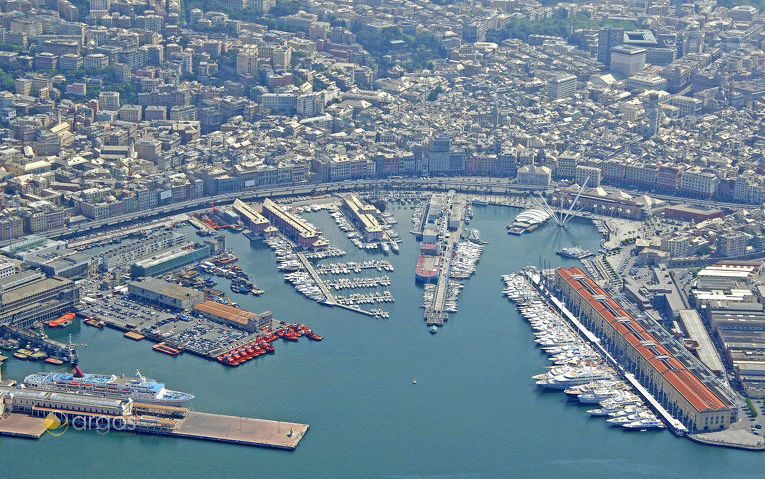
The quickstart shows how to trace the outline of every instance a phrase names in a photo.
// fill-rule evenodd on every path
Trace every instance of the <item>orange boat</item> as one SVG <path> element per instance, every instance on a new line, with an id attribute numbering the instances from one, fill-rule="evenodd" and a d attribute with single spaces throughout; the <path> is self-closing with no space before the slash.
<path id="1" fill-rule="evenodd" d="M 70 325 L 72 320 L 75 318 L 76 314 L 77 313 L 71 312 L 65 314 L 54 320 L 52 320 L 47 323 L 49 327 L 64 327 Z"/>

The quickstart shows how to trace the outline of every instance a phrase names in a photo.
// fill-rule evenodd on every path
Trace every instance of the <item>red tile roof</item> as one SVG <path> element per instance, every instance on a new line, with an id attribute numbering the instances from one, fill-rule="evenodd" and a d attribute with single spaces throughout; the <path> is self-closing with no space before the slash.
<path id="1" fill-rule="evenodd" d="M 630 315 L 612 298 L 601 289 L 579 268 L 557 268 L 556 273 L 569 284 L 571 288 L 593 307 L 595 311 L 633 346 L 640 355 L 644 357 L 654 370 L 665 377 L 669 384 L 679 392 L 696 410 L 701 411 L 709 409 L 724 409 L 729 407 L 708 388 L 648 332 L 636 321 L 632 320 L 628 327 L 616 320 L 617 316 L 632 319 Z M 593 299 L 593 294 L 606 296 L 604 302 L 610 307 L 608 308 L 598 300 Z M 648 340 L 656 345 L 649 348 L 641 343 Z M 573 279 L 572 275 L 584 275 L 582 280 Z M 667 356 L 663 361 L 655 356 Z M 615 315 L 610 310 L 615 311 Z"/>

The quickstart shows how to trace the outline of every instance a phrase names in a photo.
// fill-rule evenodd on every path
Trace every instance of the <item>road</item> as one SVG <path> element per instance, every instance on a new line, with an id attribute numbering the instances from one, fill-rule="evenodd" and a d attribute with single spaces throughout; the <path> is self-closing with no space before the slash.
<path id="1" fill-rule="evenodd" d="M 221 194 L 173 203 L 139 211 L 99 220 L 88 221 L 78 225 L 57 228 L 41 233 L 52 239 L 64 239 L 108 229 L 126 226 L 133 222 L 150 220 L 169 215 L 184 213 L 205 208 L 211 204 L 218 205 L 231 204 L 237 197 L 245 201 L 269 197 L 277 197 L 341 192 L 368 189 L 379 189 L 385 191 L 400 189 L 405 190 L 456 191 L 483 195 L 500 194 L 518 194 L 549 190 L 557 187 L 528 186 L 518 185 L 508 178 L 464 177 L 456 177 L 442 178 L 406 178 L 371 180 L 347 180 L 342 182 L 273 187 Z M 706 200 L 684 199 L 669 195 L 633 190 L 623 190 L 635 195 L 646 194 L 669 201 L 681 202 L 686 201 L 713 207 L 741 207 L 741 204 Z M 11 242 L 5 239 L 0 245 L 5 246 Z"/>

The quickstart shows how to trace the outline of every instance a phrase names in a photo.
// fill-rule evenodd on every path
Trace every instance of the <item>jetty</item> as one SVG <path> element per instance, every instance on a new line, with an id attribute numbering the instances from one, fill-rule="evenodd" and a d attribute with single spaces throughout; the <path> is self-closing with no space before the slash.
<path id="1" fill-rule="evenodd" d="M 296 252 L 297 257 L 325 297 L 324 304 L 333 305 L 337 303 L 336 299 L 308 259 L 303 252 Z"/>
<path id="2" fill-rule="evenodd" d="M 308 431 L 308 424 L 223 415 L 192 411 L 185 407 L 141 403 L 135 402 L 131 399 L 113 399 L 65 393 L 56 393 L 26 388 L 21 392 L 3 385 L 0 389 L 0 397 L 5 397 L 9 414 L 0 417 L 0 435 L 30 439 L 39 439 L 47 430 L 56 436 L 85 429 L 112 430 L 121 432 L 150 434 L 221 442 L 252 446 L 294 450 Z M 48 418 L 51 414 L 55 415 L 57 427 L 51 430 Z"/>
<path id="3" fill-rule="evenodd" d="M 466 200 L 461 197 L 455 197 L 450 194 L 447 198 L 447 208 L 451 211 L 445 220 L 449 222 L 449 227 L 443 239 L 443 261 L 433 297 L 430 304 L 426 304 L 424 318 L 428 326 L 442 326 L 448 318 L 447 300 L 449 296 L 449 282 L 454 249 L 461 238 L 465 222 Z"/>

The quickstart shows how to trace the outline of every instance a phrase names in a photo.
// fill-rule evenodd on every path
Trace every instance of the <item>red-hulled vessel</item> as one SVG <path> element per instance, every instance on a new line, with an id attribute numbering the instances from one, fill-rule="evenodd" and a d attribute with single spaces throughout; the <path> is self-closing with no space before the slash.
<path id="1" fill-rule="evenodd" d="M 442 257 L 440 255 L 436 256 L 432 255 L 423 255 L 425 254 L 419 256 L 416 269 L 415 278 L 417 281 L 424 282 L 433 282 L 437 280 L 440 273 Z"/>

